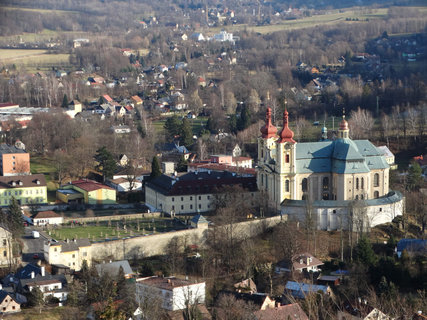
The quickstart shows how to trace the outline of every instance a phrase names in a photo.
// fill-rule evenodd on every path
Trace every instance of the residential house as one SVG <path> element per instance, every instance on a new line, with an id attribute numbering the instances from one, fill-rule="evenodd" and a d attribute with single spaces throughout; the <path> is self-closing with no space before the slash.
<path id="1" fill-rule="evenodd" d="M 87 239 L 76 239 L 70 240 L 68 239 L 64 241 L 58 241 L 52 240 L 44 242 L 44 257 L 47 263 L 52 264 L 59 265 L 63 265 L 73 270 L 78 271 L 81 269 L 84 259 L 90 265 L 92 259 L 91 254 L 91 242 Z"/>
<path id="2" fill-rule="evenodd" d="M 188 303 L 192 305 L 195 304 L 204 304 L 205 300 L 205 289 L 206 285 L 205 282 L 193 282 L 188 280 L 184 280 L 173 277 L 166 277 L 168 278 L 154 276 L 154 277 L 141 278 L 136 280 L 136 295 L 137 303 L 144 300 L 145 297 L 149 296 L 158 298 L 161 306 L 164 309 L 172 311 L 184 309 Z"/>
<path id="3" fill-rule="evenodd" d="M 120 154 L 119 157 L 119 159 L 117 163 L 119 166 L 123 167 L 127 166 L 129 162 L 129 158 L 125 155 L 127 154 Z"/>
<path id="4" fill-rule="evenodd" d="M 196 41 L 204 41 L 205 39 L 205 38 L 202 33 L 194 33 L 189 37 L 192 39 Z"/>
<path id="5" fill-rule="evenodd" d="M 106 184 L 114 189 L 118 192 L 138 191 L 142 190 L 142 183 L 131 176 L 130 179 L 127 177 L 122 177 L 114 179 L 107 179 Z"/>
<path id="6" fill-rule="evenodd" d="M 162 161 L 161 165 L 162 171 L 165 174 L 173 174 L 175 171 L 175 162 L 169 161 Z"/>
<path id="7" fill-rule="evenodd" d="M 320 293 L 330 295 L 332 292 L 330 288 L 330 287 L 322 285 L 317 285 L 305 283 L 290 281 L 288 281 L 285 287 L 285 292 L 284 290 L 285 295 L 288 294 L 292 295 L 295 298 L 301 299 L 305 299 L 306 296 L 310 294 Z"/>
<path id="8" fill-rule="evenodd" d="M 4 290 L 0 290 L 0 312 L 3 314 L 13 313 L 20 312 L 21 308 L 20 303 L 18 303 L 10 293 Z"/>
<path id="9" fill-rule="evenodd" d="M 401 239 L 397 244 L 396 250 L 395 250 L 398 257 L 399 258 L 401 257 L 402 253 L 404 250 L 410 255 L 422 255 L 427 256 L 427 240 L 419 239 Z"/>
<path id="10" fill-rule="evenodd" d="M 113 103 L 114 100 L 108 95 L 107 94 L 102 96 L 101 95 L 101 99 L 103 102 L 108 104 Z"/>
<path id="11" fill-rule="evenodd" d="M 310 320 L 306 314 L 297 302 L 292 304 L 284 305 L 279 305 L 273 308 L 269 308 L 264 310 L 258 310 L 254 312 L 255 320 Z"/>
<path id="12" fill-rule="evenodd" d="M 240 292 L 222 291 L 221 294 L 230 295 L 236 298 L 236 299 L 245 301 L 247 303 L 252 303 L 256 311 L 269 309 L 275 307 L 275 300 L 269 297 L 269 295 L 265 293 L 246 293 Z"/>
<path id="13" fill-rule="evenodd" d="M 65 203 L 69 203 L 71 201 L 79 203 L 92 204 L 112 204 L 116 203 L 116 190 L 104 184 L 91 180 L 86 179 L 84 180 L 79 180 L 71 182 L 69 184 L 61 186 L 56 193 L 57 199 Z"/>
<path id="14" fill-rule="evenodd" d="M 380 310 L 376 308 L 372 307 L 368 305 L 366 300 L 359 299 L 359 300 L 353 303 L 347 302 L 344 306 L 343 310 L 338 311 L 337 318 L 339 320 L 393 320 L 395 319 L 387 315 Z"/>
<path id="15" fill-rule="evenodd" d="M 253 280 L 250 278 L 248 279 L 246 279 L 234 284 L 233 286 L 237 292 L 241 292 L 248 293 L 252 294 L 257 292 L 257 287 Z"/>
<path id="16" fill-rule="evenodd" d="M 78 113 L 82 112 L 82 105 L 79 101 L 75 100 L 72 100 L 68 106 L 68 109 L 64 112 L 71 118 L 75 118 L 75 117 Z"/>
<path id="17" fill-rule="evenodd" d="M 115 110 L 115 115 L 120 118 L 125 116 L 127 112 L 126 108 L 120 105 L 116 105 L 114 106 Z"/>
<path id="18" fill-rule="evenodd" d="M 135 95 L 131 97 L 131 100 L 134 105 L 135 106 L 144 104 L 143 103 L 143 101 L 139 96 Z"/>
<path id="19" fill-rule="evenodd" d="M 0 206 L 7 206 L 11 204 L 12 198 L 15 198 L 20 205 L 31 204 L 47 204 L 47 190 L 45 178 L 43 174 L 37 174 L 33 175 L 11 176 L 0 177 Z"/>
<path id="20" fill-rule="evenodd" d="M 317 283 L 322 285 L 326 285 L 335 287 L 339 285 L 340 285 L 341 278 L 339 276 L 329 275 L 322 275 L 317 278 Z"/>
<path id="21" fill-rule="evenodd" d="M 13 261 L 12 250 L 12 236 L 11 232 L 4 227 L 0 225 L 0 267 L 5 266 L 11 266 L 9 265 L 15 261 Z"/>
<path id="22" fill-rule="evenodd" d="M 5 144 L 0 144 L 0 172 L 2 176 L 26 175 L 30 174 L 30 155 L 25 150 L 18 147 Z"/>
<path id="23" fill-rule="evenodd" d="M 384 157 L 386 161 L 389 165 L 391 170 L 396 169 L 397 169 L 397 165 L 395 163 L 395 158 L 394 154 L 390 151 L 388 147 L 384 145 L 385 146 L 378 146 L 377 148 Z"/>
<path id="24" fill-rule="evenodd" d="M 26 294 L 30 293 L 33 289 L 37 287 L 43 294 L 45 300 L 50 296 L 57 298 L 61 302 L 67 301 L 68 291 L 63 287 L 67 282 L 64 275 L 55 275 L 45 274 L 44 267 L 42 267 L 42 275 L 36 275 L 32 274 L 30 278 L 20 279 L 18 284 L 17 291 L 22 294 Z"/>
<path id="25" fill-rule="evenodd" d="M 63 217 L 55 212 L 53 211 L 40 211 L 35 214 L 31 217 L 33 225 L 37 226 L 54 225 L 59 225 L 63 223 Z"/>
<path id="26" fill-rule="evenodd" d="M 122 260 L 120 261 L 116 261 L 107 263 L 103 263 L 95 265 L 95 267 L 99 275 L 101 276 L 107 273 L 111 276 L 115 277 L 119 274 L 120 268 L 122 268 L 124 275 L 125 278 L 128 279 L 132 278 L 135 274 L 132 270 L 127 260 Z"/>
<path id="27" fill-rule="evenodd" d="M 304 272 L 320 272 L 319 266 L 324 264 L 320 260 L 316 258 L 312 255 L 308 253 L 298 254 L 293 256 L 290 262 L 285 260 L 281 261 L 276 265 L 275 272 L 279 274 L 286 272 L 297 271 L 301 273 Z"/>
<path id="28" fill-rule="evenodd" d="M 209 211 L 213 209 L 212 202 L 215 193 L 221 193 L 221 188 L 228 186 L 241 186 L 247 191 L 241 194 L 247 200 L 249 204 L 252 203 L 257 192 L 256 181 L 255 177 L 241 177 L 228 172 L 192 172 L 177 176 L 162 175 L 147 183 L 145 188 L 146 204 L 153 209 L 169 213 L 172 212 L 179 214 L 187 214 L 205 212 Z"/>

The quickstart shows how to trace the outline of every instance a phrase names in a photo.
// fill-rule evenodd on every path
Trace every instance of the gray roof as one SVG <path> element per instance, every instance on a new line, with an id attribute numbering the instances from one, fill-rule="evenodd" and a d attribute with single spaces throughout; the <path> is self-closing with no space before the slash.
<path id="1" fill-rule="evenodd" d="M 195 215 L 191 220 L 191 222 L 198 224 L 203 223 L 209 223 L 204 216 L 203 216 L 199 214 L 197 215 Z"/>
<path id="2" fill-rule="evenodd" d="M 298 173 L 318 173 L 325 172 L 344 173 L 348 174 L 355 173 L 366 173 L 372 170 L 379 169 L 384 169 L 389 167 L 381 151 L 368 140 L 352 140 L 347 138 L 345 139 L 339 139 L 332 141 L 326 141 L 299 143 L 296 146 L 296 165 Z"/>
<path id="3" fill-rule="evenodd" d="M 5 154 L 22 153 L 26 153 L 26 151 L 22 149 L 17 148 L 16 146 L 10 145 L 3 143 L 4 144 L 0 144 L 0 154 Z"/>
<path id="4" fill-rule="evenodd" d="M 365 200 L 359 200 L 364 202 L 366 206 L 376 206 L 390 204 L 398 202 L 404 197 L 399 191 L 390 191 L 387 195 L 378 198 Z M 313 207 L 335 208 L 342 207 L 348 207 L 353 200 L 341 200 L 343 201 L 335 200 L 318 200 L 313 202 Z M 295 206 L 299 207 L 306 206 L 307 204 L 306 200 L 292 200 L 286 199 L 281 203 L 286 207 L 291 207 Z"/>
<path id="5" fill-rule="evenodd" d="M 60 241 L 52 243 L 51 242 L 51 246 L 56 246 L 61 245 L 61 251 L 64 252 L 76 251 L 80 248 L 78 247 L 87 247 L 91 245 L 89 239 L 74 239 L 76 240 Z"/>
<path id="6" fill-rule="evenodd" d="M 125 275 L 129 275 L 134 273 L 131 268 L 128 261 L 126 260 L 122 260 L 120 261 L 116 261 L 108 263 L 99 264 L 95 265 L 96 271 L 97 269 L 98 274 L 103 275 L 101 274 L 107 273 L 115 277 L 118 273 L 121 266 Z"/>

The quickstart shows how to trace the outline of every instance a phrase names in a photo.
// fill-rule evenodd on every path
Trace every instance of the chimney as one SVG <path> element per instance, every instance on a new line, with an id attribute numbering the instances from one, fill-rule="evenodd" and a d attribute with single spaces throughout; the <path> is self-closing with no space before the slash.
<path id="1" fill-rule="evenodd" d="M 41 268 L 41 276 L 44 277 L 45 275 L 45 268 L 43 265 Z"/>
<path id="2" fill-rule="evenodd" d="M 31 279 L 34 279 L 35 278 L 35 274 L 33 270 L 31 273 Z"/>

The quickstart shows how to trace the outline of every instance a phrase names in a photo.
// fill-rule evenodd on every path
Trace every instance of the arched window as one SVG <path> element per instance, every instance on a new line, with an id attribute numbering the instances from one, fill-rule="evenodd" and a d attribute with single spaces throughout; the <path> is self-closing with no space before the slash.
<path id="1" fill-rule="evenodd" d="M 359 188 L 359 178 L 356 178 L 356 190 L 360 189 Z"/>
<path id="2" fill-rule="evenodd" d="M 304 178 L 302 181 L 302 190 L 303 192 L 307 192 L 308 188 L 308 182 L 307 178 Z"/>
<path id="3" fill-rule="evenodd" d="M 285 157 L 285 162 L 288 163 L 290 162 L 290 159 L 289 154 L 286 154 Z"/>
<path id="4" fill-rule="evenodd" d="M 361 189 L 364 189 L 364 179 L 362 176 L 361 181 Z"/>
<path id="5" fill-rule="evenodd" d="M 380 181 L 379 177 L 380 178 L 378 173 L 375 173 L 374 178 L 374 187 L 378 187 L 379 185 L 379 179 Z"/>
<path id="6" fill-rule="evenodd" d="M 289 180 L 285 180 L 285 191 L 288 192 L 290 191 L 290 181 Z"/>
<path id="7" fill-rule="evenodd" d="M 323 188 L 324 190 L 328 190 L 329 188 L 329 179 L 328 177 L 324 177 L 323 180 Z"/>
<path id="8" fill-rule="evenodd" d="M 357 201 L 359 199 L 358 195 L 356 195 L 355 198 Z"/>
<path id="9" fill-rule="evenodd" d="M 374 198 L 379 198 L 379 193 L 380 192 L 376 191 L 374 193 Z"/>
<path id="10" fill-rule="evenodd" d="M 329 194 L 330 193 L 324 192 L 322 196 L 322 199 L 325 200 L 329 200 Z"/>

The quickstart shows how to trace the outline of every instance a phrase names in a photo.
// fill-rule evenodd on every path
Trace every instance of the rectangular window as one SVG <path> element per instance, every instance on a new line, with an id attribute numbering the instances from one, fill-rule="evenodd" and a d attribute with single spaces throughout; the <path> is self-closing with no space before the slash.
<path id="1" fill-rule="evenodd" d="M 209 194 L 207 197 L 208 201 L 210 198 Z"/>
<path id="2" fill-rule="evenodd" d="M 18 195 L 18 191 L 15 191 L 15 195 Z"/>
<path id="3" fill-rule="evenodd" d="M 190 201 L 192 201 L 192 196 L 190 196 Z"/>
<path id="4" fill-rule="evenodd" d="M 7 240 L 4 239 L 3 242 L 3 246 L 6 246 L 7 244 Z"/>
<path id="5" fill-rule="evenodd" d="M 190 209 L 193 209 L 193 205 L 190 205 Z"/>
<path id="6" fill-rule="evenodd" d="M 200 197 L 199 195 L 198 200 L 201 200 L 201 196 Z"/>
<path id="7" fill-rule="evenodd" d="M 172 197 L 172 202 L 174 202 L 174 197 Z"/>
<path id="8" fill-rule="evenodd" d="M 201 209 L 201 204 L 200 205 L 199 203 L 198 208 Z"/>
<path id="9" fill-rule="evenodd" d="M 173 204 L 172 206 L 172 210 L 175 210 L 175 206 Z"/>
<path id="10" fill-rule="evenodd" d="M 184 197 L 181 197 L 181 201 L 184 201 Z"/>
<path id="11" fill-rule="evenodd" d="M 181 210 L 184 210 L 184 205 L 181 205 Z"/>
<path id="12" fill-rule="evenodd" d="M 73 253 L 72 258 L 75 258 L 75 254 L 74 255 Z"/>

